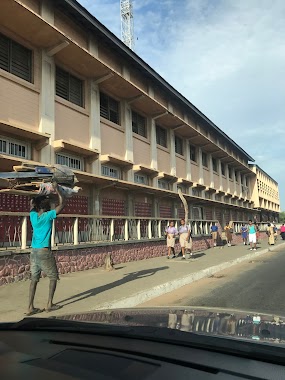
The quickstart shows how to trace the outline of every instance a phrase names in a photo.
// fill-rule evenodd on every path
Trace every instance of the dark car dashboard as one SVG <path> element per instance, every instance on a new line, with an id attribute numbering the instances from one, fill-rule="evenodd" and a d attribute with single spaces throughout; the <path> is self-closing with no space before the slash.
<path id="1" fill-rule="evenodd" d="M 213 346 L 194 347 L 184 342 L 178 343 L 177 338 L 173 342 L 164 340 L 144 338 L 133 334 L 129 337 L 118 333 L 108 334 L 85 331 L 59 331 L 59 329 L 23 330 L 9 330 L 1 329 L 0 334 L 0 366 L 2 379 L 21 379 L 26 378 L 43 380 L 48 379 L 120 379 L 124 380 L 163 379 L 204 379 L 208 380 L 237 379 L 285 379 L 285 361 L 281 355 L 275 362 L 271 359 L 267 361 L 256 358 L 250 359 L 247 354 L 252 350 L 252 346 L 242 354 L 236 355 L 231 352 L 221 352 Z M 155 328 L 152 333 L 149 328 L 148 336 L 155 335 Z M 265 347 L 265 355 L 267 349 L 269 359 L 270 346 Z"/>

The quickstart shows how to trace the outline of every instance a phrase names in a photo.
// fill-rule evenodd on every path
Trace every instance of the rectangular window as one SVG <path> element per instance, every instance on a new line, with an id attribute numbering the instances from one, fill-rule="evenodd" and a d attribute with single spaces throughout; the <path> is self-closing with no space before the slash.
<path id="1" fill-rule="evenodd" d="M 187 190 L 186 186 L 180 185 L 177 186 L 177 191 L 180 190 L 182 190 L 180 191 L 184 194 L 187 194 Z"/>
<path id="2" fill-rule="evenodd" d="M 0 153 L 1 153 L 13 156 L 28 159 L 26 158 L 31 158 L 29 157 L 28 148 L 30 147 L 29 144 L 19 141 L 7 138 L 1 138 L 0 136 Z"/>
<path id="3" fill-rule="evenodd" d="M 194 196 L 201 197 L 202 193 L 201 194 L 201 190 L 195 189 L 192 188 L 192 195 Z"/>
<path id="4" fill-rule="evenodd" d="M 146 128 L 146 118 L 133 111 L 132 112 L 132 131 L 135 133 L 144 137 L 147 137 Z"/>
<path id="5" fill-rule="evenodd" d="M 0 68 L 8 72 L 29 82 L 32 82 L 32 51 L 14 41 L 0 33 Z"/>
<path id="6" fill-rule="evenodd" d="M 166 190 L 169 190 L 169 183 L 167 181 L 163 180 L 158 180 L 158 188 Z"/>
<path id="7" fill-rule="evenodd" d="M 229 165 L 228 170 L 228 175 L 231 180 L 232 178 L 232 169 Z"/>
<path id="8" fill-rule="evenodd" d="M 235 177 L 235 181 L 238 182 L 238 172 L 236 171 L 234 171 Z"/>
<path id="9" fill-rule="evenodd" d="M 80 79 L 74 76 L 68 72 L 56 66 L 56 95 L 69 101 L 83 108 L 83 81 Z"/>
<path id="10" fill-rule="evenodd" d="M 183 141 L 180 137 L 176 136 L 175 137 L 175 152 L 178 154 L 183 155 Z"/>
<path id="11" fill-rule="evenodd" d="M 218 164 L 217 166 L 217 160 L 214 158 L 212 158 L 212 163 L 213 171 L 216 172 L 217 172 L 217 168 Z"/>
<path id="12" fill-rule="evenodd" d="M 100 92 L 100 116 L 113 122 L 117 124 L 119 124 L 120 120 L 119 113 L 119 102 L 109 96 L 105 94 Z"/>
<path id="13" fill-rule="evenodd" d="M 134 177 L 134 182 L 139 184 L 148 185 L 148 177 L 145 175 L 139 174 L 135 174 Z"/>
<path id="14" fill-rule="evenodd" d="M 190 160 L 196 162 L 197 162 L 197 160 L 196 147 L 190 144 Z"/>
<path id="15" fill-rule="evenodd" d="M 166 148 L 167 148 L 167 131 L 166 129 L 159 126 L 156 126 L 156 138 L 157 144 Z"/>
<path id="16" fill-rule="evenodd" d="M 204 167 L 208 167 L 208 157 L 206 153 L 204 152 L 202 152 L 202 164 Z"/>
<path id="17" fill-rule="evenodd" d="M 225 164 L 223 163 L 221 163 L 221 172 L 224 177 L 225 175 Z"/>
<path id="18" fill-rule="evenodd" d="M 83 170 L 83 161 L 80 157 L 74 156 L 67 154 L 56 154 L 56 162 L 57 164 L 66 166 L 72 169 L 79 170 Z"/>
<path id="19" fill-rule="evenodd" d="M 120 179 L 121 175 L 120 169 L 114 167 L 104 166 L 102 164 L 101 169 L 101 174 L 104 176 L 106 176 L 114 178 Z"/>

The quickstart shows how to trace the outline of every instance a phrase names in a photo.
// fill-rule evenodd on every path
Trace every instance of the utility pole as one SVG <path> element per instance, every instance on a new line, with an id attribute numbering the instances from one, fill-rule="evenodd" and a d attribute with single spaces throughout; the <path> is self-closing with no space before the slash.
<path id="1" fill-rule="evenodd" d="M 131 49 L 134 50 L 134 28 L 133 7 L 133 0 L 120 0 L 121 20 L 121 38 L 124 43 Z"/>

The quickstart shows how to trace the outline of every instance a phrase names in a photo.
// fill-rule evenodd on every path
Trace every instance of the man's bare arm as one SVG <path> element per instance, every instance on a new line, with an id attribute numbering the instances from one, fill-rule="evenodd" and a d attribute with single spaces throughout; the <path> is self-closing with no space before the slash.
<path id="1" fill-rule="evenodd" d="M 59 199 L 59 203 L 57 207 L 55 209 L 57 215 L 62 211 L 65 205 L 65 198 L 64 198 L 59 190 L 58 185 L 57 183 L 53 183 L 53 185 L 57 194 Z"/>

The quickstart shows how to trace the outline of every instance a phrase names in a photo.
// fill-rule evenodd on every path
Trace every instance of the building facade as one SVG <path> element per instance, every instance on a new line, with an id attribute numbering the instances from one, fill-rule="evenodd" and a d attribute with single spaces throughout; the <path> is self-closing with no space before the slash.
<path id="1" fill-rule="evenodd" d="M 177 192 L 180 188 L 189 203 L 190 219 L 218 220 L 222 226 L 229 220 L 240 221 L 253 217 L 259 220 L 278 220 L 279 206 L 278 184 L 267 175 L 256 165 L 248 165 L 255 160 L 249 155 L 193 105 L 172 87 L 74 0 L 1 0 L 0 7 L 0 171 L 8 171 L 21 162 L 67 165 L 74 170 L 83 189 L 81 194 L 71 200 L 65 210 L 67 214 L 90 215 L 152 217 L 169 219 L 182 217 L 184 212 Z M 6 195 L 1 194 L 2 211 L 26 211 L 27 204 L 23 201 L 21 206 Z"/>

